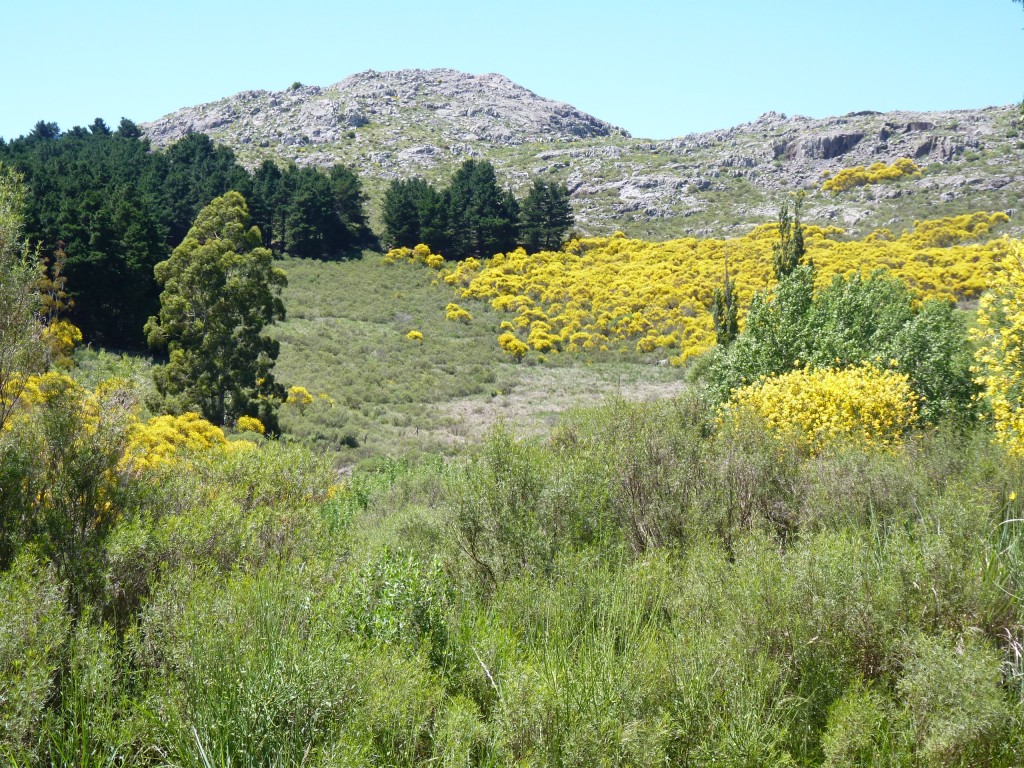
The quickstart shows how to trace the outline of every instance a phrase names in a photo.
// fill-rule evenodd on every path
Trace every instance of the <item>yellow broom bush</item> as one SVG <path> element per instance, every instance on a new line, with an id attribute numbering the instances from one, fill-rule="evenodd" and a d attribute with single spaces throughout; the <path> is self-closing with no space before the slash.
<path id="1" fill-rule="evenodd" d="M 858 166 L 842 169 L 824 182 L 821 187 L 823 191 L 841 192 L 860 186 L 899 179 L 904 177 L 918 178 L 922 175 L 920 169 L 910 158 L 900 158 L 890 165 L 879 162 L 868 167 Z"/>
<path id="2" fill-rule="evenodd" d="M 1003 261 L 1003 266 L 994 277 L 992 290 L 982 297 L 977 315 L 977 325 L 972 334 L 979 345 L 976 354 L 976 381 L 982 388 L 982 395 L 991 407 L 997 439 L 1016 454 L 1024 454 L 1024 253 L 1019 243 L 1014 245 L 1011 256 Z"/>
<path id="3" fill-rule="evenodd" d="M 723 409 L 725 418 L 751 413 L 762 419 L 771 430 L 794 438 L 798 443 L 812 451 L 817 451 L 837 439 L 857 442 L 867 446 L 885 446 L 898 442 L 902 434 L 916 423 L 918 418 L 918 396 L 914 394 L 906 375 L 890 370 L 882 370 L 869 363 L 844 369 L 800 369 L 766 379 L 735 391 Z"/>
<path id="4" fill-rule="evenodd" d="M 151 418 L 145 423 L 137 422 L 130 427 L 128 444 L 122 462 L 122 469 L 139 471 L 155 468 L 173 461 L 177 453 L 182 450 L 204 450 L 229 445 L 222 430 L 196 413 L 187 412 L 178 416 L 164 415 Z"/>

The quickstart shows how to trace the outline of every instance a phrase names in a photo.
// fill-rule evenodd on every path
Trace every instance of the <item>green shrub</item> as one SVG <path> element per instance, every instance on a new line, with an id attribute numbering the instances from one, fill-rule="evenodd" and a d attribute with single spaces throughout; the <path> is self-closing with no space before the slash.
<path id="1" fill-rule="evenodd" d="M 438 560 L 422 564 L 415 555 L 396 550 L 385 550 L 354 572 L 339 596 L 339 610 L 345 619 L 351 633 L 395 649 L 403 646 L 414 653 L 423 648 L 435 667 L 442 667 L 451 661 L 448 657 L 448 631 L 446 620 L 454 597 Z"/>
<path id="2" fill-rule="evenodd" d="M 833 367 L 845 367 L 873 357 L 884 355 L 896 334 L 914 318 L 911 293 L 899 279 L 880 269 L 867 278 L 857 275 L 844 278 L 836 275 L 831 284 L 816 292 L 807 320 L 808 331 L 806 361 L 816 366 Z"/>
<path id="3" fill-rule="evenodd" d="M 212 568 L 225 572 L 242 563 L 256 568 L 283 555 L 315 550 L 330 534 L 331 521 L 322 514 L 331 483 L 330 460 L 299 446 L 268 440 L 255 449 L 243 449 L 212 457 L 203 453 L 182 457 L 178 462 L 152 471 L 136 481 L 139 503 L 117 524 L 105 549 L 107 611 L 123 622 L 131 619 L 149 590 L 153 574 L 165 568 L 191 567 Z"/>
<path id="4" fill-rule="evenodd" d="M 135 729 L 137 714 L 128 693 L 129 687 L 125 678 L 130 676 L 130 665 L 119 651 L 117 641 L 110 626 L 95 624 L 87 613 L 78 624 L 69 645 L 69 657 L 60 676 L 59 702 L 48 711 L 43 730 L 45 735 L 38 749 L 41 764 L 116 768 L 141 757 Z"/>
<path id="5" fill-rule="evenodd" d="M 40 729 L 48 703 L 55 690 L 56 677 L 65 653 L 71 621 L 66 609 L 66 594 L 53 569 L 26 554 L 16 559 L 10 569 L 0 575 L 0 757 L 6 762 L 30 751 L 41 736 Z"/>
<path id="6" fill-rule="evenodd" d="M 318 616 L 314 596 L 295 570 L 275 566 L 249 574 L 239 572 L 222 579 L 210 571 L 181 569 L 167 575 L 147 607 L 140 626 L 137 653 L 147 679 L 153 681 L 146 704 L 155 719 L 149 726 L 154 745 L 178 765 L 202 767 L 205 757 L 215 765 L 257 766 L 297 764 L 308 750 L 329 745 L 340 731 L 340 724 L 353 704 L 358 676 L 350 644 Z"/>
<path id="7" fill-rule="evenodd" d="M 453 539 L 458 551 L 468 558 L 470 567 L 492 585 L 519 571 L 544 571 L 549 567 L 558 548 L 565 536 L 564 517 L 561 510 L 549 504 L 545 495 L 551 483 L 553 473 L 560 471 L 560 466 L 552 463 L 537 440 L 517 440 L 512 432 L 501 426 L 493 431 L 479 452 L 473 456 L 462 472 L 453 478 L 447 493 L 452 512 Z"/>
<path id="8" fill-rule="evenodd" d="M 945 419 L 966 420 L 974 416 L 977 409 L 976 396 L 980 391 L 971 372 L 974 357 L 967 342 L 966 321 L 963 313 L 957 311 L 950 301 L 930 300 L 925 302 L 913 318 L 894 334 L 889 345 L 883 348 L 882 355 L 888 354 L 895 362 L 898 369 L 910 375 L 915 391 L 924 398 L 920 408 L 921 416 L 926 422 L 937 423 Z"/>
<path id="9" fill-rule="evenodd" d="M 968 634 L 959 636 L 914 636 L 907 643 L 904 673 L 898 684 L 898 691 L 904 700 L 913 725 L 918 753 L 923 764 L 931 766 L 978 765 L 987 763 L 996 752 L 1009 722 L 1010 711 L 1000 686 L 999 655 L 988 644 Z"/>
<path id="10" fill-rule="evenodd" d="M 813 270 L 805 265 L 780 281 L 771 294 L 756 294 L 750 308 L 745 329 L 730 347 L 713 351 L 708 362 L 696 367 L 694 375 L 705 376 L 718 398 L 724 400 L 732 390 L 752 383 L 761 377 L 787 373 L 795 367 L 844 368 L 867 361 L 907 373 L 917 394 L 922 396 L 921 417 L 931 424 L 947 419 L 969 420 L 974 413 L 977 388 L 971 372 L 972 358 L 964 318 L 949 301 L 929 300 L 915 310 L 912 293 L 900 280 L 879 269 L 869 276 L 835 277 L 829 285 L 813 293 Z"/>
<path id="11" fill-rule="evenodd" d="M 869 686 L 853 687 L 830 708 L 826 733 L 823 738 L 824 764 L 827 768 L 860 768 L 864 766 L 910 766 L 914 764 L 910 734 L 905 722 L 906 718 L 885 695 Z"/>

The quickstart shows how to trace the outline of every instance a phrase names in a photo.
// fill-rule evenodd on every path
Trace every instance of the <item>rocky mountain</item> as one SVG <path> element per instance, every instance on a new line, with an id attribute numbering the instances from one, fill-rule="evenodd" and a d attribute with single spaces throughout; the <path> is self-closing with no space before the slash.
<path id="1" fill-rule="evenodd" d="M 493 147 L 628 135 L 624 131 L 565 104 L 542 98 L 498 74 L 472 75 L 446 69 L 359 73 L 329 87 L 295 85 L 283 92 L 247 91 L 214 103 L 183 109 L 145 126 L 148 135 L 159 147 L 194 131 L 208 133 L 236 146 L 321 149 L 330 159 L 349 142 L 359 140 L 355 130 L 373 126 L 370 132 L 378 146 L 377 159 L 395 161 L 384 165 L 397 167 L 407 158 L 473 154 L 473 147 Z M 414 136 L 433 139 L 434 145 L 408 146 Z M 317 162 L 325 155 L 313 155 Z M 400 151 L 393 159 L 389 153 Z"/>
<path id="2" fill-rule="evenodd" d="M 513 188 L 522 189 L 535 176 L 565 181 L 572 192 L 580 230 L 601 234 L 620 229 L 633 236 L 664 237 L 742 232 L 773 217 L 788 191 L 807 189 L 806 220 L 842 226 L 857 236 L 883 225 L 897 230 L 917 219 L 983 209 L 1010 211 L 1013 231 L 1022 232 L 1024 217 L 1013 216 L 1024 200 L 1024 151 L 1018 106 L 939 112 L 858 112 L 822 119 L 767 113 L 755 121 L 732 128 L 662 140 L 641 139 L 566 104 L 545 99 L 497 74 L 473 75 L 445 69 L 359 73 L 329 87 L 295 85 L 282 92 L 248 91 L 209 104 L 185 108 L 142 127 L 155 146 L 164 146 L 192 131 L 203 132 L 233 148 L 244 163 L 253 167 L 264 159 L 325 166 L 340 162 L 354 166 L 364 178 L 373 211 L 388 180 L 416 175 L 442 182 L 465 157 L 490 159 Z M 916 161 L 923 176 L 832 193 L 821 191 L 822 180 L 844 168 L 906 158 Z"/>

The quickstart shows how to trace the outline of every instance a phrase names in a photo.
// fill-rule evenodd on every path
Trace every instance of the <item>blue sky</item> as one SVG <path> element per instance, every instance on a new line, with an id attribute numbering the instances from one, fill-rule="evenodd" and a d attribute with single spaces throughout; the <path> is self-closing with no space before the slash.
<path id="1" fill-rule="evenodd" d="M 435 2 L 295 0 L 291 2 L 186 0 L 162 4 L 54 0 L 44 3 L 11 3 L 0 15 L 3 42 L 0 46 L 0 136 L 11 138 L 26 132 L 41 118 L 66 128 L 102 117 L 114 126 L 123 115 L 142 123 L 181 107 L 217 99 L 246 89 L 283 89 L 295 81 L 326 86 L 358 71 L 443 66 L 470 72 L 499 72 L 543 96 L 565 101 L 643 137 L 662 138 L 735 125 L 769 110 L 820 117 L 858 110 L 971 108 L 1019 102 L 1024 94 L 1024 9 L 1009 0 L 862 0 L 858 2 L 715 0 L 690 1 L 518 0 L 511 2 L 440 0 Z"/>

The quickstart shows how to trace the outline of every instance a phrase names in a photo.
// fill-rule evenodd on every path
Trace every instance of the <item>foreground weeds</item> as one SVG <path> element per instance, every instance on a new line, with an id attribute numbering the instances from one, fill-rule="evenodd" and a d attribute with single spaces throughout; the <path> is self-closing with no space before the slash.
<path id="1" fill-rule="evenodd" d="M 481 447 L 459 461 L 383 462 L 335 487 L 328 466 L 305 451 L 272 443 L 210 463 L 198 459 L 144 482 L 133 511 L 119 519 L 105 542 L 96 596 L 78 612 L 69 609 L 68 589 L 44 558 L 26 548 L 0 578 L 0 751 L 4 764 L 125 766 L 702 765 L 749 766 L 1015 766 L 1024 762 L 1023 666 L 1024 466 L 979 434 L 931 430 L 884 451 L 840 446 L 813 456 L 743 421 L 721 431 L 698 395 L 649 406 L 616 402 L 567 414 L 549 438 L 519 438 L 508 428 L 495 429 Z"/>

